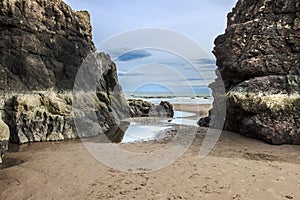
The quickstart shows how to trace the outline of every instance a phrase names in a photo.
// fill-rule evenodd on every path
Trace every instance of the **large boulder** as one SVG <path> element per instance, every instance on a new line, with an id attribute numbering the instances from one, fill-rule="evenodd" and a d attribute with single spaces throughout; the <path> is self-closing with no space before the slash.
<path id="1" fill-rule="evenodd" d="M 247 136 L 260 139 L 273 144 L 300 144 L 300 98 L 299 91 L 300 85 L 300 2 L 297 0 L 252 0 L 248 1 L 244 0 L 239 0 L 232 12 L 228 16 L 228 24 L 225 34 L 218 36 L 215 41 L 215 45 L 214 53 L 217 59 L 218 73 L 217 81 L 223 80 L 225 88 L 227 103 L 227 112 L 225 126 L 226 129 L 240 133 Z M 219 103 L 218 100 L 223 101 L 222 95 L 216 92 L 213 111 Z M 217 90 L 214 82 L 211 86 L 213 90 Z"/>
<path id="2" fill-rule="evenodd" d="M 0 4 L 0 21 L 1 25 L 0 36 L 1 43 L 0 48 L 0 109 L 6 110 L 3 120 L 9 125 L 11 133 L 11 142 L 24 143 L 42 141 L 53 141 L 81 137 L 87 137 L 104 133 L 111 127 L 119 123 L 121 119 L 129 117 L 129 108 L 118 81 L 116 66 L 108 54 L 102 53 L 97 53 L 92 40 L 92 31 L 89 12 L 83 11 L 76 12 L 61 0 L 2 0 Z M 84 131 L 77 132 L 76 122 L 82 122 L 86 125 Z M 95 84 L 88 89 L 82 87 L 91 83 Z M 84 67 L 88 70 L 79 71 Z M 98 74 L 93 79 L 93 74 Z"/>

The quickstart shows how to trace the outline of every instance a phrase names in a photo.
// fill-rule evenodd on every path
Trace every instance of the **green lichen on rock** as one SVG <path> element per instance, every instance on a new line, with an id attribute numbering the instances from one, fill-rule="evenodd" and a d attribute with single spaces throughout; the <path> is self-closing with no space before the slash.
<path id="1" fill-rule="evenodd" d="M 14 95 L 12 103 L 13 110 L 12 111 L 13 119 L 10 123 L 11 127 L 14 132 L 11 136 L 12 142 L 19 143 L 24 143 L 42 141 L 54 141 L 75 138 L 77 137 L 76 133 L 74 129 L 72 107 L 72 105 L 68 104 L 71 93 L 59 94 L 53 91 L 46 91 L 44 92 L 40 92 L 28 94 L 24 94 Z"/>
<path id="2" fill-rule="evenodd" d="M 281 112 L 292 112 L 298 110 L 300 110 L 300 104 L 299 106 L 300 99 L 300 95 L 294 95 L 296 94 L 291 95 L 285 94 L 276 94 L 272 95 L 262 96 L 258 94 L 252 93 L 243 94 L 239 93 L 229 92 L 227 97 L 229 102 L 232 102 L 238 106 L 243 110 L 247 112 L 252 112 L 259 113 L 263 111 L 269 111 L 274 115 Z"/>
<path id="3" fill-rule="evenodd" d="M 0 121 L 0 141 L 8 141 L 9 139 L 9 134 L 10 136 L 9 132 L 9 129 L 7 125 L 1 120 Z"/>
<path id="4" fill-rule="evenodd" d="M 227 94 L 227 115 L 226 128 L 243 134 L 250 137 L 254 137 L 275 144 L 289 143 L 292 144 L 300 144 L 300 95 L 298 91 L 300 84 L 299 82 L 294 82 L 294 84 L 289 84 L 286 80 L 289 78 L 279 77 L 275 77 L 261 77 L 249 80 L 242 83 L 230 90 Z M 280 89 L 284 84 L 285 86 L 286 90 Z M 267 80 L 273 80 L 271 81 L 265 81 Z"/>
<path id="5" fill-rule="evenodd" d="M 8 143 L 10 135 L 10 131 L 8 126 L 5 122 L 0 119 L 0 164 L 2 164 L 2 159 L 4 152 L 8 150 Z M 1 114 L 0 116 L 1 118 Z"/>
<path id="6" fill-rule="evenodd" d="M 97 98 L 100 96 L 94 92 L 65 92 L 61 93 L 51 90 L 49 91 L 37 92 L 33 92 L 29 94 L 14 94 L 9 105 L 12 109 L 11 113 L 12 119 L 9 123 L 13 131 L 11 138 L 12 142 L 21 144 L 33 142 L 52 141 L 71 139 L 79 137 L 86 137 L 97 136 L 97 134 L 106 132 L 110 126 L 116 126 L 116 117 L 109 109 L 107 103 L 110 99 Z M 86 123 L 86 130 L 82 133 L 77 133 L 76 127 L 74 123 L 75 118 L 79 121 Z M 89 117 L 91 116 L 96 116 L 93 118 Z M 102 92 L 101 94 L 106 94 Z"/>
<path id="7" fill-rule="evenodd" d="M 63 94 L 57 95 L 57 93 L 53 91 L 51 91 L 49 92 L 41 93 L 39 94 L 40 98 L 41 103 L 42 101 L 42 106 L 44 106 L 48 112 L 54 114 L 58 114 L 66 116 L 71 114 L 72 108 L 71 110 L 71 106 L 73 105 L 68 103 L 71 98 L 72 98 L 72 94 L 71 93 L 62 95 Z M 31 98 L 35 95 L 32 95 Z"/>

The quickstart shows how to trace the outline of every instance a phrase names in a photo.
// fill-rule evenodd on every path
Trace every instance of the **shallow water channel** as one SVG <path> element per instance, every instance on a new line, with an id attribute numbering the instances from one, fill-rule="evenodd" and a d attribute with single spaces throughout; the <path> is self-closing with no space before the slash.
<path id="1" fill-rule="evenodd" d="M 110 141 L 117 143 L 133 143 L 149 141 L 154 140 L 159 138 L 163 138 L 162 133 L 166 130 L 172 128 L 172 125 L 182 125 L 197 126 L 197 120 L 190 118 L 196 116 L 196 114 L 191 112 L 187 112 L 175 111 L 174 113 L 174 117 L 169 119 L 162 118 L 161 123 L 162 121 L 163 125 L 145 125 L 141 123 L 131 122 L 124 122 L 119 126 L 114 127 L 107 132 L 106 134 Z"/>

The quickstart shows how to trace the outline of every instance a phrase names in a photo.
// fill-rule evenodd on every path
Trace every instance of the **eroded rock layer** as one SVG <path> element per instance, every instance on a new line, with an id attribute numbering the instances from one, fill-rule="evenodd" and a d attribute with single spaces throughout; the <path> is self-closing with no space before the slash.
<path id="1" fill-rule="evenodd" d="M 216 55 L 219 74 L 218 80 L 223 79 L 227 96 L 227 111 L 225 128 L 245 135 L 251 137 L 257 138 L 273 144 L 300 144 L 300 88 L 300 1 L 296 0 L 239 0 L 232 12 L 228 16 L 228 25 L 225 34 L 218 36 L 215 42 L 214 54 Z M 213 105 L 218 105 L 218 99 L 222 99 L 216 91 L 215 97 L 216 101 Z M 215 83 L 210 86 L 216 90 Z"/>

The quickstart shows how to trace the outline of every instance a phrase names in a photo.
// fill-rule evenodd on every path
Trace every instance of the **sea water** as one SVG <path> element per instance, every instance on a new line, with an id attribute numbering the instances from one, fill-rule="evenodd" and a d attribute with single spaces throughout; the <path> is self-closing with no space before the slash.
<path id="1" fill-rule="evenodd" d="M 169 120 L 165 120 L 162 122 L 169 122 L 171 124 L 183 125 L 196 126 L 198 127 L 198 123 L 197 125 L 198 120 L 194 119 L 190 119 L 190 117 L 196 116 L 196 114 L 191 112 L 186 112 L 176 111 L 175 110 L 173 119 Z"/>
<path id="2" fill-rule="evenodd" d="M 194 126 L 198 127 L 197 122 L 199 120 L 191 118 L 197 114 L 191 112 L 175 111 L 173 119 L 162 119 L 161 123 L 162 122 L 167 125 L 161 126 L 151 126 L 140 124 L 133 122 L 127 124 L 122 128 L 113 129 L 110 135 L 114 135 L 112 142 L 120 143 L 132 143 L 148 141 L 154 140 L 158 138 L 163 138 L 163 134 L 166 129 L 171 129 L 173 124 L 180 125 L 185 125 Z M 141 99 L 150 102 L 154 104 L 158 104 L 162 101 L 168 101 L 172 104 L 191 104 L 195 105 L 197 104 L 201 105 L 208 104 L 212 104 L 213 98 L 208 94 L 202 94 L 197 96 L 188 94 L 184 94 L 176 95 L 171 93 L 153 92 L 139 92 L 131 93 L 125 92 L 126 99 Z M 115 136 L 118 131 L 118 137 Z"/>
<path id="3" fill-rule="evenodd" d="M 202 104 L 200 105 L 208 104 L 212 104 L 213 100 L 212 96 L 209 95 L 211 94 L 200 94 L 196 95 L 188 94 L 182 94 L 162 93 L 157 93 L 145 92 L 129 93 L 128 91 L 125 95 L 127 99 L 141 99 L 150 102 L 154 104 L 158 104 L 162 101 L 168 101 L 172 104 Z"/>
<path id="4" fill-rule="evenodd" d="M 134 125 L 130 125 L 128 129 L 125 132 L 124 137 L 122 141 L 122 143 L 126 143 L 141 142 L 154 140 L 159 137 L 159 133 L 167 129 L 172 128 L 170 127 L 164 127 L 152 126 Z"/>
<path id="5" fill-rule="evenodd" d="M 197 126 L 197 120 L 191 119 L 188 118 L 196 115 L 195 113 L 187 112 L 175 111 L 174 113 L 174 117 L 171 119 L 166 120 L 162 120 L 163 123 L 169 123 L 169 125 L 161 126 L 149 126 L 138 124 L 132 121 L 126 130 L 124 130 L 124 135 L 122 141 L 122 143 L 132 143 L 149 141 L 154 140 L 158 138 L 163 138 L 165 137 L 160 134 L 164 131 L 168 129 L 172 128 L 172 124 L 182 125 Z"/>

